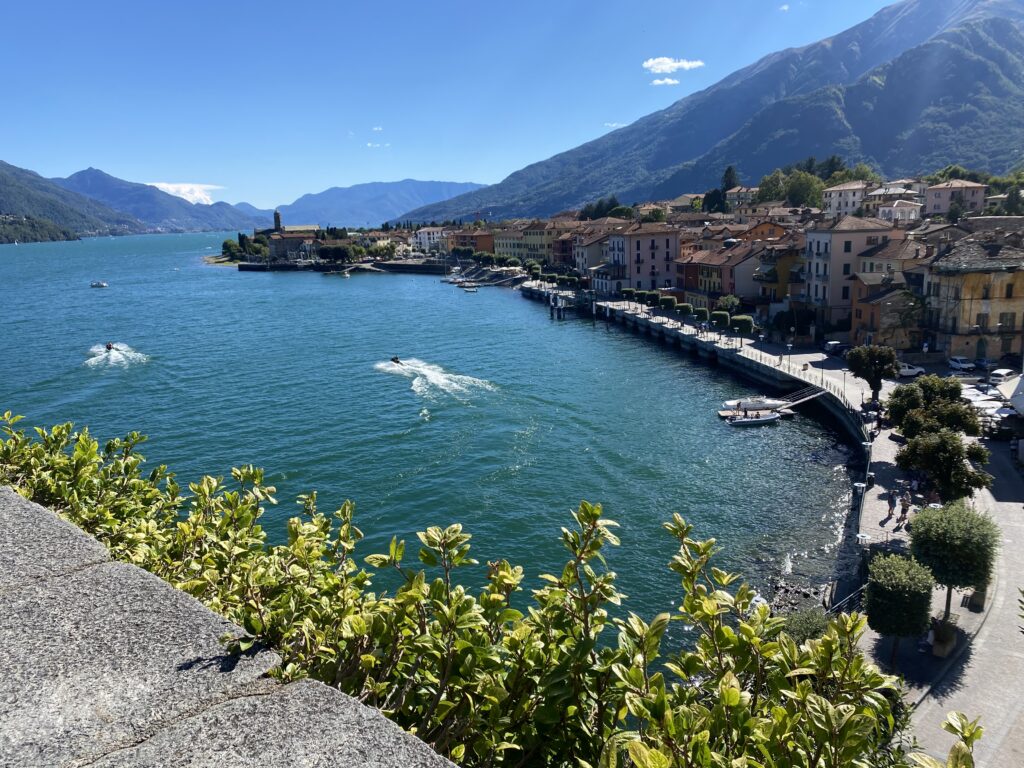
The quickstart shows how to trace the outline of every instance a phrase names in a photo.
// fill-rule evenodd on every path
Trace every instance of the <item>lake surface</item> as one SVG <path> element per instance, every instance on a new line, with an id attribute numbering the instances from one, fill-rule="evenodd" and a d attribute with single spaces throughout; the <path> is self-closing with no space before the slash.
<path id="1" fill-rule="evenodd" d="M 721 401 L 752 392 L 751 386 L 683 355 L 599 322 L 550 320 L 546 308 L 508 289 L 486 288 L 470 295 L 431 276 L 357 275 L 351 279 L 292 273 L 247 273 L 203 264 L 202 256 L 219 250 L 224 233 L 133 237 L 0 247 L 0 317 L 5 365 L 0 378 L 0 407 L 24 415 L 29 426 L 73 420 L 102 440 L 137 429 L 151 438 L 142 451 L 152 464 L 165 463 L 185 482 L 247 463 L 264 466 L 280 500 L 264 520 L 273 537 L 281 538 L 297 494 L 316 489 L 324 512 L 350 497 L 357 504 L 357 523 L 367 535 L 362 554 L 383 550 L 392 534 L 406 539 L 415 562 L 415 532 L 433 524 L 464 523 L 481 563 L 503 557 L 525 566 L 528 576 L 559 570 L 564 558 L 558 531 L 580 499 L 603 503 L 608 517 L 620 522 L 623 545 L 608 558 L 629 598 L 626 607 L 648 616 L 678 602 L 679 580 L 664 567 L 676 549 L 660 525 L 678 511 L 696 526 L 695 536 L 719 538 L 723 562 L 758 583 L 781 570 L 815 581 L 826 581 L 835 569 L 835 547 L 849 504 L 848 455 L 839 435 L 805 417 L 761 429 L 731 429 L 714 414 Z M 108 290 L 90 289 L 91 280 L 106 280 Z M 389 363 L 395 354 L 408 365 Z"/>

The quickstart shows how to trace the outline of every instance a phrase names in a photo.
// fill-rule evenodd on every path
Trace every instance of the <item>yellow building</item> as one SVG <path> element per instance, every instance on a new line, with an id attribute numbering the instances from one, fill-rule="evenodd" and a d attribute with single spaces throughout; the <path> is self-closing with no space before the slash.
<path id="1" fill-rule="evenodd" d="M 987 241 L 970 238 L 961 240 L 941 250 L 933 259 L 924 278 L 925 310 L 925 339 L 933 350 L 971 358 L 998 358 L 1005 354 L 1022 354 L 1021 336 L 1024 325 L 1024 250 L 993 238 Z"/>

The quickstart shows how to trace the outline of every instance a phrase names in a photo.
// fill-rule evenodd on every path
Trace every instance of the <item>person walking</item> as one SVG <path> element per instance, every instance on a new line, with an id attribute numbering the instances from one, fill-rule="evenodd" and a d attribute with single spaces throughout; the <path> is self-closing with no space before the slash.
<path id="1" fill-rule="evenodd" d="M 887 498 L 889 514 L 890 518 L 894 515 L 897 503 L 897 499 L 898 495 L 896 489 L 892 489 L 889 493 Z"/>
<path id="2" fill-rule="evenodd" d="M 900 500 L 901 506 L 901 513 L 897 522 L 903 522 L 907 520 L 909 513 L 911 502 L 911 497 L 909 491 L 905 491 Z"/>

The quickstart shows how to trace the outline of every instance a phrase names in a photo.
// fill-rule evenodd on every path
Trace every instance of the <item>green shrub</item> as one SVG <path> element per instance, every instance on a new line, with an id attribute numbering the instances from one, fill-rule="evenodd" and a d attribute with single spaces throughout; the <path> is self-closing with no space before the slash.
<path id="1" fill-rule="evenodd" d="M 631 302 L 635 300 L 636 293 L 635 289 L 627 288 L 621 291 L 621 294 L 624 300 Z"/>
<path id="2" fill-rule="evenodd" d="M 406 558 L 406 543 L 394 537 L 383 552 L 363 555 L 351 501 L 330 514 L 318 510 L 316 493 L 300 496 L 301 513 L 288 521 L 286 543 L 272 547 L 260 519 L 277 492 L 253 466 L 232 470 L 230 482 L 207 476 L 189 485 L 187 497 L 164 466 L 144 472 L 138 433 L 101 445 L 88 433 L 64 424 L 29 435 L 14 428 L 15 418 L 5 413 L 0 421 L 0 482 L 48 507 L 106 543 L 114 557 L 141 566 L 193 596 L 243 629 L 225 640 L 231 654 L 269 645 L 283 658 L 276 675 L 285 679 L 309 677 L 333 686 L 382 712 L 448 757 L 468 767 L 568 766 L 711 764 L 699 755 L 714 754 L 716 764 L 808 765 L 807 750 L 826 743 L 819 767 L 894 764 L 901 725 L 889 701 L 899 699 L 898 682 L 865 661 L 858 647 L 865 625 L 863 616 L 838 616 L 830 622 L 822 642 L 796 647 L 766 606 L 755 605 L 756 590 L 712 565 L 717 543 L 692 538 L 692 527 L 676 514 L 665 527 L 678 546 L 670 565 L 683 585 L 672 610 L 647 621 L 618 607 L 624 599 L 603 555 L 619 541 L 600 507 L 582 501 L 562 535 L 566 564 L 526 589 L 524 569 L 499 558 L 481 567 L 471 556 L 470 535 L 457 524 L 419 531 L 418 557 Z M 693 644 L 667 655 L 660 646 L 672 619 L 690 628 Z M 374 582 L 386 573 L 396 587 L 384 589 Z"/>
<path id="3" fill-rule="evenodd" d="M 697 322 L 707 322 L 709 318 L 709 313 L 707 308 L 703 307 L 700 307 L 695 309 L 693 313 L 694 317 Z"/>
<path id="4" fill-rule="evenodd" d="M 828 617 L 822 608 L 809 608 L 784 615 L 785 622 L 784 630 L 793 640 L 797 645 L 801 645 L 807 640 L 820 638 L 828 630 Z"/>
<path id="5" fill-rule="evenodd" d="M 712 325 L 722 329 L 726 329 L 730 327 L 730 316 L 727 311 L 717 310 L 711 313 L 710 318 Z"/>
<path id="6" fill-rule="evenodd" d="M 694 309 L 691 303 L 682 303 L 677 306 L 677 308 L 680 314 L 684 317 L 690 316 L 694 314 Z"/>
<path id="7" fill-rule="evenodd" d="M 754 327 L 754 322 L 752 317 L 748 315 L 736 315 L 731 318 L 731 325 L 739 334 L 746 335 L 753 333 Z"/>
<path id="8" fill-rule="evenodd" d="M 869 626 L 881 635 L 893 637 L 890 664 L 895 660 L 899 638 L 920 635 L 927 629 L 934 582 L 932 574 L 927 567 L 913 559 L 899 555 L 878 555 L 870 562 L 868 582 L 864 594 L 865 609 L 868 615 Z"/>
<path id="9" fill-rule="evenodd" d="M 677 304 L 677 298 L 670 296 L 662 296 L 659 303 L 662 310 L 669 311 L 675 311 Z"/>

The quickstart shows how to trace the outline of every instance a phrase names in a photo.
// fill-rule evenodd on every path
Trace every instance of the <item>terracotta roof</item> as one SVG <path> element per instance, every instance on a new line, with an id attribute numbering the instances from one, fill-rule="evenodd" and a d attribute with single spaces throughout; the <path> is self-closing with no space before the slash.
<path id="1" fill-rule="evenodd" d="M 924 258 L 927 254 L 927 245 L 918 241 L 908 240 L 890 240 L 884 243 L 871 247 L 858 254 L 858 258 L 870 258 L 906 260 Z"/>
<path id="2" fill-rule="evenodd" d="M 891 223 L 880 219 L 868 217 L 863 218 L 849 215 L 843 217 L 834 223 L 823 227 L 812 227 L 811 231 L 869 231 L 880 230 L 891 231 L 893 227 Z"/>
<path id="3" fill-rule="evenodd" d="M 905 285 L 906 281 L 902 272 L 896 271 L 891 272 L 883 271 L 878 271 L 874 272 L 857 272 L 848 279 L 857 279 L 869 286 L 894 285 Z"/>

